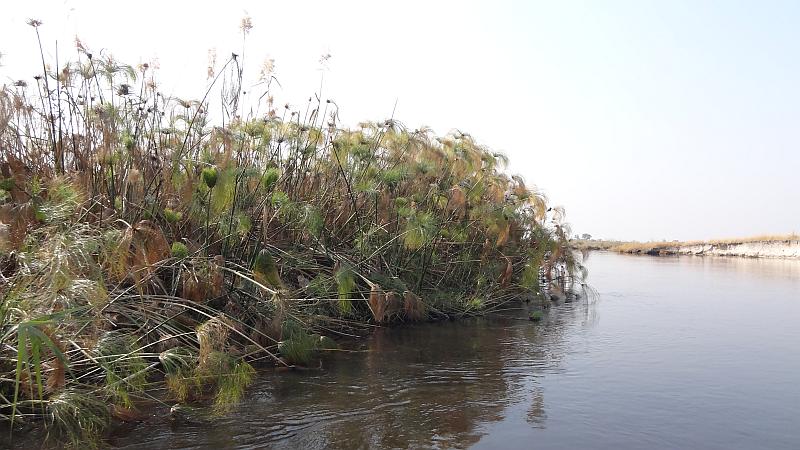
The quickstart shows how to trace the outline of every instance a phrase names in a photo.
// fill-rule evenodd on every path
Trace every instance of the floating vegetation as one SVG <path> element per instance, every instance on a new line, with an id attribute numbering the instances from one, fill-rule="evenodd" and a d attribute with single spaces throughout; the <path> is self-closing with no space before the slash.
<path id="1" fill-rule="evenodd" d="M 310 335 L 296 322 L 292 320 L 287 320 L 283 326 L 282 340 L 277 347 L 282 357 L 290 364 L 307 365 L 311 360 L 314 352 L 319 346 L 321 342 L 319 337 L 315 338 Z"/>
<path id="2" fill-rule="evenodd" d="M 1 87 L 0 95 L 0 420 L 41 422 L 75 446 L 101 438 L 112 410 L 116 417 L 136 418 L 137 404 L 157 393 L 178 402 L 207 405 L 220 415 L 234 407 L 255 375 L 254 364 L 308 365 L 317 352 L 336 348 L 337 334 L 366 333 L 373 326 L 483 314 L 557 286 L 561 293 L 581 282 L 582 266 L 568 244 L 569 229 L 559 208 L 549 208 L 542 192 L 505 172 L 506 159 L 460 131 L 437 137 L 428 129 L 411 130 L 395 119 L 366 122 L 351 130 L 340 127 L 336 103 L 318 98 L 298 107 L 277 107 L 266 83 L 259 84 L 258 103 L 244 110 L 239 56 L 233 55 L 219 67 L 213 66 L 210 89 L 196 100 L 173 99 L 160 92 L 152 66 L 128 66 L 78 43 L 79 60 L 37 75 L 32 83 Z"/>

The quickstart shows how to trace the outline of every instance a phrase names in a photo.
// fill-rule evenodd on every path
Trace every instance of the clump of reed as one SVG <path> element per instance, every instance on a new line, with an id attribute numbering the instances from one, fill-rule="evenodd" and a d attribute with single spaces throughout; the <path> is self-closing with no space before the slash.
<path id="1" fill-rule="evenodd" d="M 126 65 L 77 42 L 78 60 L 46 68 L 31 81 L 21 80 L 0 90 L 0 362 L 0 418 L 11 422 L 37 420 L 75 444 L 98 437 L 112 416 L 126 420 L 142 401 L 163 401 L 166 394 L 181 402 L 210 402 L 221 413 L 239 401 L 254 375 L 254 361 L 283 365 L 309 364 L 316 353 L 335 346 L 330 336 L 367 332 L 372 326 L 482 314 L 557 285 L 563 291 L 582 281 L 585 271 L 568 243 L 569 229 L 559 208 L 548 208 L 545 197 L 518 177 L 505 174 L 506 159 L 459 131 L 438 138 L 428 129 L 410 130 L 395 119 L 362 123 L 350 130 L 340 127 L 336 102 L 314 97 L 298 108 L 277 106 L 270 92 L 271 64 L 256 85 L 262 90 L 244 110 L 242 59 L 234 53 L 219 67 L 209 67 L 209 89 L 194 101 L 170 97 L 160 91 L 151 67 Z"/>

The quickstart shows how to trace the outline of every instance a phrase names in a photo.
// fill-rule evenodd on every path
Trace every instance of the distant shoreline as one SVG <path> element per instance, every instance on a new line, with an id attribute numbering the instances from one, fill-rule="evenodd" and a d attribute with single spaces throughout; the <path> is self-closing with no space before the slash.
<path id="1" fill-rule="evenodd" d="M 703 241 L 675 242 L 631 242 L 588 240 L 576 240 L 574 247 L 579 250 L 606 250 L 620 253 L 662 256 L 690 255 L 697 256 L 724 256 L 758 258 L 775 258 L 800 259 L 800 236 L 793 234 L 780 236 L 761 236 L 745 238 Z"/>

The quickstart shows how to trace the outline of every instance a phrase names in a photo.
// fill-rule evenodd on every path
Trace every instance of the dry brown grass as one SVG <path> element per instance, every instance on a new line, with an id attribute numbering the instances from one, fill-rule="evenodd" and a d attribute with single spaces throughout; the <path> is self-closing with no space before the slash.
<path id="1" fill-rule="evenodd" d="M 721 244 L 731 244 L 757 242 L 776 242 L 795 241 L 800 240 L 800 236 L 796 233 L 792 233 L 788 234 L 780 235 L 771 234 L 754 236 L 742 238 L 738 238 L 716 239 L 708 241 L 693 241 L 696 243 Z"/>
<path id="2" fill-rule="evenodd" d="M 800 235 L 794 233 L 782 235 L 762 235 L 740 238 L 730 238 L 707 240 L 679 241 L 639 242 L 632 242 L 622 243 L 609 247 L 608 250 L 624 253 L 651 253 L 666 249 L 702 245 L 738 244 L 758 242 L 787 242 L 800 240 Z"/>
<path id="3" fill-rule="evenodd" d="M 571 241 L 571 246 L 577 250 L 609 250 L 614 247 L 628 243 L 624 241 L 591 239 L 590 240 L 580 239 L 575 239 Z"/>

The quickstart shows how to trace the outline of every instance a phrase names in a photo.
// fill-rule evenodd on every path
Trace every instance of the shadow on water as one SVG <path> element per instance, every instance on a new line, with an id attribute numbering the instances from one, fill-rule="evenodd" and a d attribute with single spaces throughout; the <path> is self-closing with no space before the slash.
<path id="1" fill-rule="evenodd" d="M 524 310 L 487 317 L 448 323 L 428 324 L 390 329 L 380 329 L 364 341 L 351 343 L 350 351 L 324 357 L 322 370 L 318 372 L 263 374 L 250 390 L 249 399 L 229 416 L 218 419 L 212 424 L 184 424 L 173 426 L 166 422 L 144 423 L 118 432 L 111 440 L 113 446 L 129 449 L 162 448 L 250 448 L 267 445 L 276 448 L 353 448 L 464 447 L 476 443 L 485 432 L 485 424 L 503 420 L 505 408 L 513 404 L 526 404 L 528 422 L 535 427 L 546 427 L 546 403 L 537 379 L 547 373 L 557 373 L 567 347 L 563 339 L 571 326 L 591 325 L 593 314 L 590 303 L 580 301 L 552 307 L 543 322 L 535 324 L 523 319 L 527 316 Z"/>

